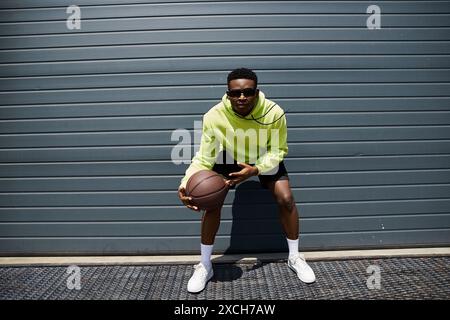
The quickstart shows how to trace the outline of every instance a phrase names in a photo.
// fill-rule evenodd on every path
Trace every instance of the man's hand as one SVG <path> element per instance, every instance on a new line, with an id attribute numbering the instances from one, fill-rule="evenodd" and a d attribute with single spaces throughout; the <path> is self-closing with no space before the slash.
<path id="1" fill-rule="evenodd" d="M 240 172 L 235 172 L 228 174 L 233 178 L 225 181 L 228 186 L 231 187 L 246 180 L 247 179 L 258 174 L 258 168 L 253 166 L 251 166 L 245 163 L 238 163 L 240 162 L 236 163 L 242 168 L 243 168 Z"/>
<path id="2" fill-rule="evenodd" d="M 192 198 L 187 196 L 186 195 L 185 188 L 180 186 L 178 190 L 178 196 L 185 206 L 192 210 L 196 211 L 200 211 L 201 210 L 197 207 L 191 204 L 191 202 Z"/>

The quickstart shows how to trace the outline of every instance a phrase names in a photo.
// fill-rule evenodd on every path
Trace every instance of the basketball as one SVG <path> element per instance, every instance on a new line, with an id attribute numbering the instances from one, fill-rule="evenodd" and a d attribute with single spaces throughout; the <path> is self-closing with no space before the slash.
<path id="1" fill-rule="evenodd" d="M 223 203 L 228 191 L 228 187 L 226 184 L 223 176 L 211 170 L 200 170 L 192 175 L 189 179 L 186 185 L 186 195 L 192 198 L 191 203 L 201 209 L 206 210 L 219 208 Z"/>

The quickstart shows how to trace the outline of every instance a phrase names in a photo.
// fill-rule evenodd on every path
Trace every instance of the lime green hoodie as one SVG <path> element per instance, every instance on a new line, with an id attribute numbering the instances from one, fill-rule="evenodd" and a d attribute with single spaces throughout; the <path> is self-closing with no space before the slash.
<path id="1" fill-rule="evenodd" d="M 270 100 L 260 91 L 257 103 L 250 113 L 245 118 L 235 113 L 226 94 L 222 97 L 222 101 L 213 107 L 203 116 L 202 135 L 199 151 L 195 155 L 182 180 L 180 186 L 186 187 L 186 183 L 191 175 L 200 170 L 211 170 L 216 161 L 219 152 L 225 150 L 239 162 L 254 164 L 258 169 L 260 174 L 274 174 L 274 170 L 287 154 L 288 150 L 287 143 L 287 133 L 286 118 L 282 108 Z"/>

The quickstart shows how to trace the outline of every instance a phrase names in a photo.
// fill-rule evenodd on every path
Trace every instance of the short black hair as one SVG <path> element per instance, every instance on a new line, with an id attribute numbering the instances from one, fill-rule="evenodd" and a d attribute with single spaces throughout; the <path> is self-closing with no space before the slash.
<path id="1" fill-rule="evenodd" d="M 246 79 L 253 80 L 255 83 L 255 89 L 257 86 L 257 77 L 256 73 L 251 70 L 247 68 L 238 68 L 233 70 L 228 74 L 227 81 L 227 85 L 229 85 L 230 81 L 237 79 Z"/>

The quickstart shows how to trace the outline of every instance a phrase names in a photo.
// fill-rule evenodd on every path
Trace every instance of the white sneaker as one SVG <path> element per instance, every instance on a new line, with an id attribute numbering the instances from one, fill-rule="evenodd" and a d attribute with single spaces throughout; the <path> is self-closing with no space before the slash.
<path id="1" fill-rule="evenodd" d="M 288 265 L 297 275 L 300 280 L 306 283 L 312 283 L 316 280 L 314 272 L 311 268 L 306 262 L 303 254 L 298 254 L 296 257 L 288 259 Z"/>
<path id="2" fill-rule="evenodd" d="M 187 285 L 188 292 L 194 293 L 198 293 L 202 291 L 205 287 L 207 283 L 213 276 L 213 269 L 211 268 L 208 273 L 208 271 L 202 263 L 200 263 L 194 266 L 195 270 Z"/>

